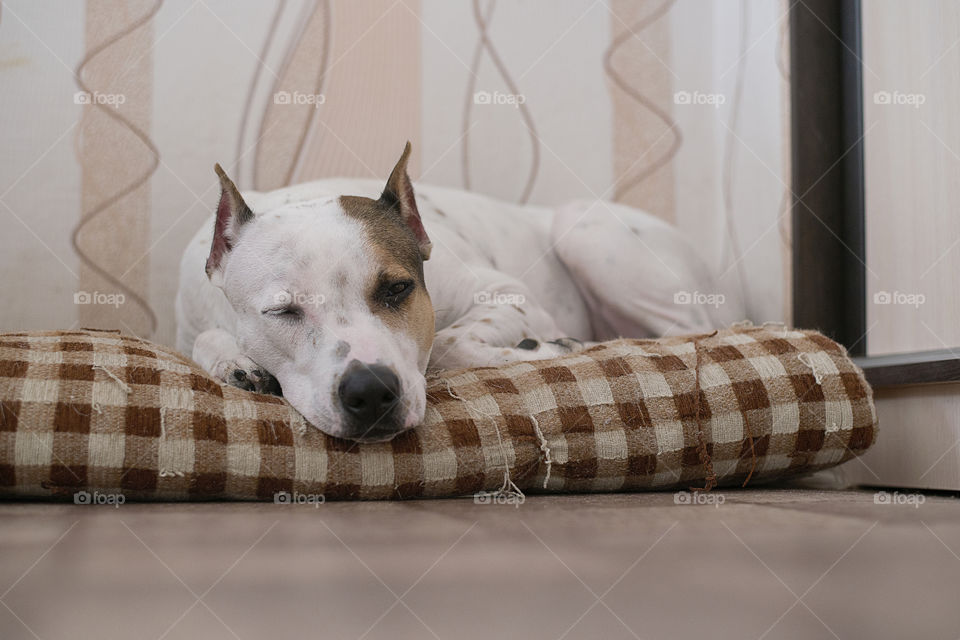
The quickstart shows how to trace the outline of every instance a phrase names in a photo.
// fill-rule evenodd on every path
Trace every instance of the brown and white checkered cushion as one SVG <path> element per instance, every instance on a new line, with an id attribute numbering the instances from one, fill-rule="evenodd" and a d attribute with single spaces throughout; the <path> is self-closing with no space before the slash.
<path id="1" fill-rule="evenodd" d="M 327 499 L 372 499 L 462 495 L 502 487 L 505 473 L 523 491 L 606 491 L 720 486 L 757 482 L 836 465 L 864 451 L 874 441 L 877 427 L 871 389 L 841 346 L 814 332 L 750 327 L 728 329 L 712 335 L 648 340 L 617 340 L 555 360 L 447 372 L 430 380 L 425 424 L 387 443 L 359 445 L 331 438 L 309 426 L 284 400 L 220 385 L 185 357 L 155 344 L 106 331 L 34 332 L 0 335 L 0 495 L 27 497 L 69 496 L 81 490 L 122 493 L 129 499 L 272 499 L 280 491 L 322 495 Z"/>

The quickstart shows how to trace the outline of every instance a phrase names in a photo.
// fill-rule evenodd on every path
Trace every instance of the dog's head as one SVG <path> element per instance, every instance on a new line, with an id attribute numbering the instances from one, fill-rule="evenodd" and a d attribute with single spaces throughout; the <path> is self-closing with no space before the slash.
<path id="1" fill-rule="evenodd" d="M 271 211 L 253 213 L 221 167 L 216 167 L 222 189 L 206 271 L 212 283 L 221 288 L 237 314 L 236 338 L 243 352 L 277 378 L 288 401 L 312 424 L 328 434 L 360 441 L 384 441 L 422 422 L 425 409 L 425 374 L 434 335 L 434 311 L 424 283 L 423 263 L 430 255 L 431 243 L 422 225 L 406 167 L 411 147 L 408 143 L 378 200 L 346 195 L 284 205 Z"/>

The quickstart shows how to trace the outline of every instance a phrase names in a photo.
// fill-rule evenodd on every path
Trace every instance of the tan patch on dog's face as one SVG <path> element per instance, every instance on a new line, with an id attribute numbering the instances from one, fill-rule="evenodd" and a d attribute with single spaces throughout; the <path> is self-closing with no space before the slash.
<path id="1" fill-rule="evenodd" d="M 381 266 L 378 276 L 370 285 L 367 292 L 367 303 L 372 313 L 382 320 L 391 330 L 404 333 L 413 339 L 418 346 L 422 355 L 428 353 L 432 345 L 435 329 L 435 316 L 430 297 L 421 279 L 407 270 L 380 246 L 375 246 L 374 251 L 378 258 Z M 401 299 L 393 300 L 389 293 L 391 287 L 405 285 L 407 289 Z"/>
<path id="2" fill-rule="evenodd" d="M 420 287 L 411 297 L 410 305 L 406 312 L 407 326 L 407 332 L 419 346 L 422 359 L 426 359 L 429 355 L 435 334 L 435 314 L 429 294 L 424 287 Z"/>
<path id="3" fill-rule="evenodd" d="M 345 212 L 362 223 L 372 244 L 372 251 L 377 265 L 375 281 L 368 283 L 366 295 L 369 309 L 392 330 L 409 336 L 419 347 L 421 360 L 425 363 L 431 349 L 435 331 L 435 316 L 430 297 L 425 285 L 423 273 L 423 262 L 417 242 L 413 235 L 400 219 L 398 214 L 378 201 L 360 197 L 342 196 L 339 201 Z M 401 297 L 395 298 L 391 295 L 391 287 L 406 283 L 408 288 Z"/>

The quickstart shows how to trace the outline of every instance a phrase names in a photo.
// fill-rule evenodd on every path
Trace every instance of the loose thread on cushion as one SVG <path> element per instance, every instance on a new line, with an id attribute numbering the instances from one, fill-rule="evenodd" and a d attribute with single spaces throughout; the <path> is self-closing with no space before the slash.
<path id="1" fill-rule="evenodd" d="M 93 365 L 93 369 L 98 369 L 102 371 L 108 375 L 124 392 L 128 394 L 132 393 L 132 388 L 128 385 L 115 374 L 111 371 L 100 365 Z"/>
<path id="2" fill-rule="evenodd" d="M 456 394 L 453 390 L 449 379 L 442 380 L 446 387 L 446 391 L 451 397 L 464 403 L 466 410 L 476 419 L 477 415 L 483 416 L 491 421 L 498 440 L 498 445 L 503 464 L 504 474 L 503 482 L 500 488 L 495 492 L 490 492 L 490 495 L 514 495 L 518 497 L 525 497 L 522 491 L 512 480 L 508 461 L 500 429 L 495 417 L 480 410 L 473 406 L 471 402 Z M 482 492 L 485 496 L 489 492 Z"/>
<path id="3" fill-rule="evenodd" d="M 718 332 L 716 330 L 710 334 L 692 340 L 695 352 L 695 375 L 694 408 L 696 418 L 698 443 L 697 450 L 699 459 L 704 468 L 705 473 L 704 488 L 690 487 L 690 491 L 701 491 L 708 492 L 717 485 L 717 479 L 707 447 L 703 430 L 701 410 L 701 384 L 700 380 L 701 360 L 701 353 L 700 338 L 707 338 L 715 336 Z"/>

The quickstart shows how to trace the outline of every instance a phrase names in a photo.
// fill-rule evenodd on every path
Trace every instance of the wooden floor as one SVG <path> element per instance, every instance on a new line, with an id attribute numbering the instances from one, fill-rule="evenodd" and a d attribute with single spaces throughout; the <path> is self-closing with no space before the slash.
<path id="1" fill-rule="evenodd" d="M 521 505 L 476 505 L 471 499 L 396 503 L 327 503 L 316 507 L 266 504 L 125 505 L 114 507 L 8 503 L 0 507 L 0 639 L 135 639 L 472 638 L 957 638 L 960 634 L 960 499 L 927 496 L 922 504 L 876 504 L 873 491 L 765 490 L 716 493 L 710 505 L 675 504 L 674 494 L 530 497 Z M 910 496 L 897 496 L 889 502 L 910 502 Z"/>

